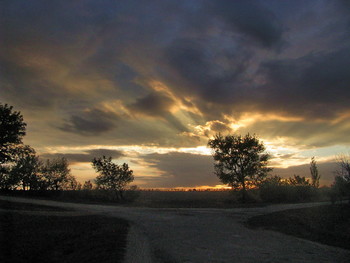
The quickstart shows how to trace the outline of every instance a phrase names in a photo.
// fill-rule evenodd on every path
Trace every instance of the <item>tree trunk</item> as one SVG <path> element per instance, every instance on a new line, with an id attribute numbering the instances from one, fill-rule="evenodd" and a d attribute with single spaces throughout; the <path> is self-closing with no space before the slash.
<path id="1" fill-rule="evenodd" d="M 123 200 L 122 191 L 118 190 L 115 190 L 115 194 L 118 202 Z"/>
<path id="2" fill-rule="evenodd" d="M 246 190 L 245 181 L 243 181 L 242 184 L 242 203 L 246 203 Z"/>

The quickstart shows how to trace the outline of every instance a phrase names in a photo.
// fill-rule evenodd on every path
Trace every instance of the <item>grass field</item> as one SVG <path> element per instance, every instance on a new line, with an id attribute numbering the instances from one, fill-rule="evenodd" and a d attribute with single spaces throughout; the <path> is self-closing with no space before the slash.
<path id="1" fill-rule="evenodd" d="M 240 197 L 240 192 L 224 191 L 140 191 L 139 196 L 134 202 L 129 204 L 131 206 L 136 206 L 158 208 L 233 208 L 240 207 L 261 206 L 266 205 L 261 203 L 255 202 L 251 202 L 243 204 L 238 200 Z M 252 195 L 255 193 L 251 192 L 249 193 Z"/>
<path id="2" fill-rule="evenodd" d="M 283 233 L 329 245 L 350 249 L 350 204 L 337 204 L 310 208 L 289 210 L 255 217 L 248 220 L 247 225 L 254 228 L 263 228 L 278 231 Z"/>
<path id="3" fill-rule="evenodd" d="M 31 192 L 17 191 L 8 192 L 3 195 L 30 198 L 34 198 L 52 200 L 65 202 L 84 203 L 92 204 L 115 205 L 141 207 L 166 208 L 230 208 L 240 206 L 242 206 L 238 199 L 240 196 L 240 192 L 224 191 L 142 191 L 126 191 L 125 194 L 126 200 L 123 201 L 113 200 L 109 198 L 109 193 L 96 190 L 90 191 L 63 191 L 59 193 L 53 192 L 48 192 L 44 195 L 36 194 Z M 249 204 L 244 204 L 244 206 L 249 206 Z"/>
<path id="4" fill-rule="evenodd" d="M 3 200 L 0 200 L 0 209 L 13 210 L 40 211 L 71 211 L 71 210 L 63 208 L 50 206 L 45 206 L 27 203 L 16 202 L 12 202 Z"/>
<path id="5" fill-rule="evenodd" d="M 73 217 L 65 216 L 50 216 L 50 211 L 67 211 L 62 209 L 36 205 L 30 205 L 22 203 L 13 203 L 1 201 L 0 208 L 9 210 L 0 212 L 0 262 L 110 262 L 122 262 L 126 246 L 126 239 L 128 227 L 128 223 L 124 220 L 100 216 L 77 216 Z M 47 211 L 49 215 L 43 216 L 22 214 L 20 210 L 43 211 Z"/>
<path id="6" fill-rule="evenodd" d="M 8 191 L 0 194 L 11 196 L 54 200 L 63 202 L 86 203 L 92 204 L 115 205 L 141 207 L 164 208 L 228 208 L 258 206 L 262 206 L 274 203 L 290 203 L 318 201 L 326 201 L 330 200 L 329 195 L 329 188 L 322 188 L 316 190 L 308 188 L 312 194 L 312 198 L 300 198 L 300 188 L 292 189 L 278 189 L 272 193 L 264 191 L 264 195 L 267 200 L 261 198 L 261 192 L 257 189 L 252 189 L 247 192 L 247 199 L 244 205 L 241 201 L 242 193 L 239 191 L 170 191 L 148 190 L 127 190 L 124 194 L 125 200 L 117 200 L 114 191 L 95 190 L 55 191 Z M 265 196 L 267 192 L 271 194 L 270 199 Z M 282 198 L 280 195 L 282 192 L 287 195 Z M 271 197 L 279 196 L 277 199 Z"/>
<path id="7" fill-rule="evenodd" d="M 160 208 L 162 207 L 169 208 L 175 208 L 182 207 L 193 208 L 197 207 L 199 208 L 206 207 L 221 208 L 230 206 L 232 198 L 232 193 L 228 191 L 208 192 L 192 191 L 194 192 L 184 191 L 141 191 L 139 197 L 132 205 L 136 206 L 140 206 Z"/>

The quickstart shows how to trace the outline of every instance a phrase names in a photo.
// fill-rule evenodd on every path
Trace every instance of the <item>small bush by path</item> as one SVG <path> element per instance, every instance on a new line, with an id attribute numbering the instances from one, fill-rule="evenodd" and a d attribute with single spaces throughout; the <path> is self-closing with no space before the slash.
<path id="1" fill-rule="evenodd" d="M 339 204 L 337 205 L 331 205 L 308 208 L 283 211 L 255 217 L 251 218 L 247 221 L 247 226 L 255 228 L 259 227 L 267 229 L 278 231 L 286 234 L 322 243 L 347 249 L 350 249 L 350 204 Z"/>

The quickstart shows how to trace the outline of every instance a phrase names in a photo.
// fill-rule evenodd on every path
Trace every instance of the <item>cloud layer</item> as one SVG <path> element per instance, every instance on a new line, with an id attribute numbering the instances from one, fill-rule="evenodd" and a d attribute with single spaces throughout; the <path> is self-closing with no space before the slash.
<path id="1" fill-rule="evenodd" d="M 21 0 L 0 2 L 0 94 L 2 103 L 9 103 L 22 112 L 28 124 L 27 142 L 43 153 L 50 147 L 97 145 L 149 145 L 161 147 L 191 147 L 205 145 L 209 136 L 217 132 L 258 133 L 261 138 L 273 142 L 282 138 L 287 147 L 296 145 L 301 149 L 317 149 L 323 147 L 349 146 L 350 137 L 350 110 L 349 106 L 350 78 L 350 10 L 347 1 L 332 1 L 316 0 L 306 1 L 184 1 L 138 1 L 68 1 Z M 196 184 L 169 170 L 175 179 L 192 185 Z M 148 157 L 165 161 L 169 154 Z M 173 164 L 181 157 L 174 155 Z"/>

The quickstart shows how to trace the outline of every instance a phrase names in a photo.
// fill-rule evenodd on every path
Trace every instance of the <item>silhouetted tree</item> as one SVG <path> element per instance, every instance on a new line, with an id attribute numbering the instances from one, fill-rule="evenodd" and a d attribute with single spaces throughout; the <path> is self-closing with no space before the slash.
<path id="1" fill-rule="evenodd" d="M 332 188 L 335 193 L 340 196 L 348 196 L 349 198 L 349 203 L 350 201 L 350 157 L 348 156 L 342 155 L 337 158 L 337 162 L 339 169 L 336 171 L 337 175 L 335 178 L 335 182 L 333 183 Z"/>
<path id="2" fill-rule="evenodd" d="M 259 185 L 259 187 L 267 185 L 277 186 L 281 186 L 286 185 L 288 184 L 285 179 L 284 180 L 281 176 L 275 175 L 264 179 Z"/>
<path id="3" fill-rule="evenodd" d="M 40 188 L 41 180 L 42 180 L 41 173 L 42 162 L 40 161 L 38 156 L 36 156 L 35 151 L 31 147 L 27 146 L 27 150 L 22 152 L 18 158 L 16 159 L 15 163 L 11 168 L 10 172 L 10 176 L 12 176 L 14 180 L 18 181 L 19 185 L 24 190 L 37 190 Z"/>
<path id="4" fill-rule="evenodd" d="M 93 186 L 93 185 L 90 180 L 86 181 L 85 181 L 83 185 L 83 190 L 92 190 Z"/>
<path id="5" fill-rule="evenodd" d="M 321 176 L 320 175 L 318 171 L 317 164 L 315 158 L 316 157 L 312 157 L 311 159 L 310 166 L 310 170 L 312 183 L 310 184 L 316 188 L 320 187 L 319 186 L 319 181 Z"/>
<path id="6" fill-rule="evenodd" d="M 67 177 L 65 182 L 62 187 L 63 190 L 80 190 L 81 188 L 81 183 L 79 183 L 73 175 L 69 174 Z"/>
<path id="7" fill-rule="evenodd" d="M 13 177 L 10 172 L 11 171 L 10 167 L 6 166 L 2 166 L 1 168 L 0 166 L 0 190 L 12 190 L 16 189 L 17 186 L 18 188 L 18 178 Z"/>
<path id="8" fill-rule="evenodd" d="M 248 134 L 244 136 L 238 135 L 229 135 L 225 137 L 217 133 L 208 143 L 208 146 L 214 150 L 213 156 L 214 158 L 214 162 L 215 174 L 218 176 L 222 183 L 227 184 L 234 189 L 242 189 L 242 201 L 246 202 L 246 189 L 247 181 L 250 180 L 256 184 L 261 180 L 266 177 L 268 172 L 272 170 L 272 168 L 267 167 L 269 158 L 269 154 L 265 153 L 265 145 L 254 135 Z"/>
<path id="9" fill-rule="evenodd" d="M 11 166 L 16 158 L 23 152 L 23 148 L 22 139 L 25 134 L 26 125 L 23 120 L 23 116 L 18 111 L 13 111 L 13 107 L 6 104 L 4 105 L 0 104 L 0 189 L 7 190 L 16 189 L 18 182 L 18 178 L 13 177 L 10 173 L 11 169 Z"/>
<path id="10" fill-rule="evenodd" d="M 74 178 L 75 181 L 75 178 L 70 175 L 70 171 L 68 162 L 66 158 L 62 157 L 63 158 L 58 158 L 51 160 L 48 159 L 44 164 L 42 168 L 43 177 L 44 181 L 43 187 L 47 190 L 63 190 L 67 188 L 69 183 L 71 183 Z"/>
<path id="11" fill-rule="evenodd" d="M 130 183 L 134 180 L 133 171 L 129 169 L 128 164 L 124 163 L 121 165 L 116 164 L 112 162 L 112 157 L 108 158 L 104 156 L 99 158 L 94 158 L 92 161 L 92 165 L 95 170 L 101 175 L 96 176 L 95 182 L 98 188 L 100 189 L 113 190 L 115 193 L 118 199 L 123 199 L 123 193 L 125 190 L 125 186 Z"/>
<path id="12" fill-rule="evenodd" d="M 296 186 L 310 186 L 310 184 L 309 180 L 304 177 L 302 177 L 298 175 L 293 175 L 295 176 L 291 177 L 287 180 L 289 185 Z"/>
<path id="13" fill-rule="evenodd" d="M 259 185 L 259 191 L 261 199 L 266 202 L 282 202 L 287 201 L 288 188 L 289 186 L 287 180 L 286 180 L 281 177 L 277 175 L 273 176 L 271 176 L 263 180 Z"/>
<path id="14" fill-rule="evenodd" d="M 22 139 L 25 134 L 26 124 L 23 119 L 23 117 L 20 112 L 13 111 L 13 107 L 6 104 L 4 105 L 0 104 L 0 165 L 5 163 L 11 161 L 16 152 L 16 146 L 22 143 Z"/>
<path id="15" fill-rule="evenodd" d="M 337 158 L 337 163 L 339 167 L 339 169 L 337 172 L 338 175 L 343 177 L 344 179 L 350 183 L 350 156 L 348 156 L 342 155 Z"/>

